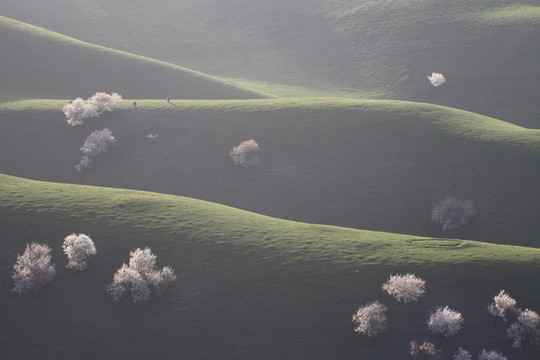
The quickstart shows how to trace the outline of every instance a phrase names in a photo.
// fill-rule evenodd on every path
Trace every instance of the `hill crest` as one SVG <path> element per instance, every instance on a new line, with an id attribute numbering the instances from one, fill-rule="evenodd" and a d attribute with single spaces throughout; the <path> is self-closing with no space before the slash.
<path id="1" fill-rule="evenodd" d="M 0 16 L 0 44 L 4 52 L 0 60 L 0 76 L 2 83 L 0 90 L 0 101 L 34 98 L 64 98 L 88 97 L 97 91 L 118 92 L 124 97 L 135 98 L 162 98 L 215 99 L 258 98 L 271 97 L 271 95 L 239 86 L 231 82 L 175 65 L 150 58 L 91 44 L 62 35 L 49 30 Z"/>

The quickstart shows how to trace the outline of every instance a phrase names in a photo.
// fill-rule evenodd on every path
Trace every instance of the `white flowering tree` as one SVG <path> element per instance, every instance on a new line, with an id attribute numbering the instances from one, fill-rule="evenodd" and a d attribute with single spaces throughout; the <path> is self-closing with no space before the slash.
<path id="1" fill-rule="evenodd" d="M 431 85 L 435 87 L 439 87 L 443 85 L 446 81 L 446 80 L 443 74 L 434 72 L 430 75 L 432 76 L 427 76 L 428 80 L 430 81 Z"/>
<path id="2" fill-rule="evenodd" d="M 110 111 L 118 106 L 123 100 L 120 94 L 114 92 L 110 95 L 103 92 L 98 92 L 91 97 L 85 103 L 83 99 L 79 97 L 65 105 L 62 109 L 67 119 L 68 124 L 74 126 L 83 124 L 85 119 L 92 117 L 99 117 L 104 111 Z"/>
<path id="3" fill-rule="evenodd" d="M 464 320 L 460 313 L 451 309 L 447 306 L 443 307 L 442 306 L 437 308 L 435 312 L 431 313 L 427 322 L 429 330 L 435 333 L 448 337 L 456 334 L 462 327 Z"/>
<path id="4" fill-rule="evenodd" d="M 69 261 L 66 267 L 70 269 L 75 269 L 80 271 L 84 271 L 87 267 L 87 259 L 90 255 L 94 255 L 97 253 L 96 248 L 94 243 L 89 236 L 82 234 L 78 235 L 74 233 L 65 237 L 63 245 L 63 251 L 67 256 Z"/>
<path id="5" fill-rule="evenodd" d="M 493 303 L 488 305 L 488 310 L 491 315 L 502 318 L 504 321 L 508 321 L 510 317 L 514 317 L 519 315 L 519 310 L 516 306 L 517 302 L 504 290 L 500 290 L 498 294 L 493 297 Z"/>
<path id="6" fill-rule="evenodd" d="M 129 265 L 125 264 L 118 270 L 114 276 L 112 284 L 107 286 L 107 290 L 113 297 L 113 302 L 118 302 L 127 291 L 131 293 L 133 302 L 138 303 L 142 303 L 148 299 L 153 289 L 159 293 L 163 291 L 168 286 L 170 282 L 176 279 L 173 268 L 167 267 L 163 267 L 160 271 L 156 267 L 156 257 L 149 248 L 142 249 L 138 248 L 130 253 L 130 258 Z"/>
<path id="7" fill-rule="evenodd" d="M 442 230 L 448 230 L 457 228 L 469 222 L 475 212 L 472 202 L 455 199 L 450 197 L 437 203 L 433 206 L 431 219 L 436 222 L 442 225 Z"/>
<path id="8" fill-rule="evenodd" d="M 85 119 L 90 116 L 87 106 L 82 98 L 78 97 L 73 101 L 63 107 L 63 111 L 67 119 L 68 124 L 74 126 L 83 124 Z"/>
<path id="9" fill-rule="evenodd" d="M 504 356 L 500 353 L 495 351 L 490 351 L 488 352 L 484 348 L 480 354 L 479 353 L 478 360 L 508 360 L 508 358 Z"/>
<path id="10" fill-rule="evenodd" d="M 76 165 L 76 169 L 80 172 L 83 168 L 88 167 L 93 160 L 94 157 L 107 151 L 111 145 L 115 143 L 116 139 L 112 136 L 112 132 L 108 129 L 104 128 L 105 129 L 93 131 L 86 139 L 83 145 L 80 150 L 83 154 L 80 163 Z"/>
<path id="11" fill-rule="evenodd" d="M 540 345 L 540 330 L 539 323 L 540 319 L 539 315 L 534 310 L 527 309 L 521 312 L 517 319 L 515 323 L 513 323 L 507 331 L 507 335 L 513 342 L 513 348 L 521 348 L 523 342 L 527 341 L 533 346 Z"/>
<path id="12" fill-rule="evenodd" d="M 235 163 L 244 167 L 253 167 L 259 165 L 261 161 L 258 155 L 260 151 L 259 144 L 252 139 L 250 140 L 244 141 L 237 146 L 232 149 L 229 154 Z"/>
<path id="13" fill-rule="evenodd" d="M 414 360 L 442 360 L 442 350 L 436 348 L 436 347 L 433 343 L 426 340 L 421 344 L 420 344 L 415 340 L 410 342 L 410 351 L 409 353 Z"/>
<path id="14" fill-rule="evenodd" d="M 394 297 L 397 301 L 405 303 L 418 301 L 421 296 L 425 293 L 425 281 L 414 274 L 408 273 L 404 275 L 395 274 L 397 275 L 391 275 L 387 282 L 382 285 L 382 289 L 390 295 Z"/>
<path id="15" fill-rule="evenodd" d="M 355 328 L 354 329 L 356 333 L 366 335 L 370 337 L 376 336 L 386 328 L 387 320 L 387 307 L 376 300 L 375 302 L 369 303 L 362 307 L 359 307 L 357 311 L 353 315 L 352 319 L 355 324 Z"/>
<path id="16" fill-rule="evenodd" d="M 473 360 L 472 356 L 469 352 L 465 350 L 460 347 L 457 352 L 453 357 L 452 359 L 455 360 Z"/>
<path id="17" fill-rule="evenodd" d="M 14 266 L 14 273 L 12 274 L 15 284 L 13 291 L 19 294 L 30 292 L 37 292 L 54 278 L 56 274 L 55 266 L 51 262 L 51 254 L 52 250 L 48 245 L 36 243 L 26 244 L 26 249 L 22 255 L 18 255 L 17 260 Z"/>
<path id="18" fill-rule="evenodd" d="M 88 99 L 87 103 L 91 116 L 99 117 L 103 112 L 110 111 L 118 106 L 123 100 L 121 96 L 117 93 L 108 94 L 103 92 L 98 92 Z"/>

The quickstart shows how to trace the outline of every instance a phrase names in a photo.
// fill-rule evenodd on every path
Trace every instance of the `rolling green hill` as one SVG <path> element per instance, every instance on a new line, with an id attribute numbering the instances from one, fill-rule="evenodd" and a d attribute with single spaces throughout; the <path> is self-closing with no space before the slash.
<path id="1" fill-rule="evenodd" d="M 138 108 L 132 109 L 128 100 L 119 109 L 77 127 L 67 125 L 61 110 L 66 101 L 52 100 L 14 102 L 0 105 L 0 171 L 8 174 L 42 180 L 136 189 L 187 196 L 220 203 L 280 218 L 382 231 L 438 237 L 454 237 L 497 243 L 539 246 L 540 180 L 540 131 L 528 129 L 476 114 L 428 104 L 390 101 L 314 98 L 216 101 L 191 101 L 137 100 Z M 444 232 L 429 219 L 433 203 L 450 196 L 472 201 L 478 213 L 471 223 L 459 229 Z M 82 157 L 79 150 L 90 131 L 108 127 L 118 141 L 107 153 L 96 158 L 91 167 L 78 174 L 74 167 Z M 255 139 L 262 149 L 260 167 L 247 169 L 236 166 L 229 157 L 230 149 L 246 139 Z M 158 133 L 158 138 L 151 142 L 146 135 Z"/>
<path id="2" fill-rule="evenodd" d="M 537 97 L 540 74 L 540 47 L 536 45 L 540 36 L 540 8 L 537 0 L 375 0 L 230 0 L 225 2 L 213 0 L 161 0 L 157 3 L 101 0 L 51 0 L 39 3 L 31 0 L 4 0 L 3 11 L 9 16 L 34 24 L 38 24 L 86 41 L 154 57 L 224 77 L 262 82 L 271 82 L 322 89 L 340 96 L 399 99 L 434 103 L 476 112 L 528 127 L 540 127 L 540 107 Z M 442 72 L 448 80 L 444 87 L 434 90 L 425 77 L 432 72 Z"/>
<path id="3" fill-rule="evenodd" d="M 169 359 L 316 359 L 329 357 L 343 359 L 390 359 L 407 358 L 408 340 L 429 338 L 445 351 L 448 358 L 461 346 L 476 354 L 483 348 L 500 350 L 511 359 L 534 359 L 539 355 L 535 349 L 511 350 L 503 324 L 495 326 L 485 306 L 499 289 L 504 288 L 524 307 L 539 309 L 538 275 L 540 268 L 540 250 L 459 240 L 425 238 L 284 221 L 194 199 L 144 192 L 41 182 L 0 175 L 0 265 L 0 304 L 2 351 L 5 359 L 146 359 L 150 358 Z M 123 262 L 127 262 L 129 250 L 148 245 L 158 257 L 158 266 L 169 265 L 175 268 L 179 279 L 161 296 L 152 297 L 148 303 L 138 306 L 125 301 L 114 305 L 104 287 Z M 16 295 L 8 291 L 13 285 L 9 275 L 17 255 L 32 240 L 51 245 L 58 273 L 56 278 L 36 295 Z M 372 342 L 354 334 L 350 316 L 358 306 L 377 299 L 389 306 L 389 329 Z M 398 305 L 379 289 L 390 273 L 412 271 L 427 280 L 427 295 L 418 304 Z M 84 232 L 92 237 L 98 250 L 97 256 L 90 259 L 88 271 L 81 273 L 63 268 L 66 260 L 61 253 L 62 239 L 71 232 Z M 462 312 L 466 320 L 463 331 L 449 339 L 429 335 L 425 325 L 428 312 L 442 303 Z"/>
<path id="4" fill-rule="evenodd" d="M 2 52 L 0 59 L 0 101 L 35 98 L 64 98 L 89 97 L 97 91 L 117 92 L 126 97 L 159 98 L 163 99 L 168 96 L 172 98 L 205 99 L 263 98 L 269 96 L 260 92 L 241 87 L 235 84 L 172 64 L 87 43 L 38 27 L 0 16 L 0 45 Z"/>

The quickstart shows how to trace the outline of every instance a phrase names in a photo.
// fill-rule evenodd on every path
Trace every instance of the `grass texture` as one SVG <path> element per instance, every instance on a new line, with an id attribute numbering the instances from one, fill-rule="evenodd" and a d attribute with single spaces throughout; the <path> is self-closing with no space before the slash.
<path id="1" fill-rule="evenodd" d="M 61 108 L 66 100 L 41 100 L 6 103 L 1 106 L 0 161 L 2 172 L 33 179 L 144 190 L 194 197 L 281 218 L 367 229 L 439 237 L 456 237 L 498 243 L 538 246 L 539 181 L 540 134 L 538 130 L 527 129 L 485 116 L 438 106 L 408 102 L 325 98 L 236 100 L 224 101 L 137 100 L 137 109 L 131 108 L 131 100 L 125 101 L 119 109 L 74 128 L 66 124 Z M 477 211 L 471 223 L 459 229 L 444 232 L 429 219 L 432 205 L 449 196 L 472 201 Z M 108 127 L 118 142 L 105 154 L 97 157 L 91 167 L 78 174 L 74 167 L 82 156 L 79 149 L 91 131 Z M 251 169 L 238 168 L 228 156 L 232 147 L 247 139 L 254 139 L 261 147 L 261 165 Z M 153 142 L 146 138 L 149 133 L 159 135 Z"/>
<path id="2" fill-rule="evenodd" d="M 0 300 L 3 323 L 1 334 L 6 358 L 31 359 L 36 357 L 62 359 L 111 359 L 121 357 L 174 359 L 180 357 L 192 359 L 216 358 L 229 359 L 311 359 L 332 356 L 339 358 L 382 359 L 406 357 L 410 338 L 428 336 L 425 320 L 430 309 L 443 302 L 463 312 L 466 322 L 461 333 L 452 339 L 438 338 L 432 339 L 450 355 L 459 345 L 476 352 L 482 347 L 502 349 L 514 359 L 528 359 L 537 355 L 534 349 L 511 350 L 502 325 L 495 328 L 485 306 L 500 288 L 504 288 L 524 306 L 538 309 L 540 295 L 537 287 L 540 253 L 538 249 L 450 239 L 440 239 L 366 231 L 285 221 L 194 199 L 146 192 L 42 182 L 0 175 L 0 209 L 2 238 L 0 256 L 2 267 Z M 129 250 L 148 245 L 158 257 L 158 266 L 169 265 L 176 269 L 178 280 L 161 296 L 154 296 L 147 304 L 137 305 L 124 301 L 114 305 L 104 288 L 122 262 L 127 262 Z M 10 293 L 10 268 L 26 242 L 38 241 L 50 244 L 58 271 L 57 278 L 38 294 L 22 296 Z M 354 334 L 351 317 L 357 306 L 378 298 L 389 306 L 389 329 L 373 342 Z M 417 304 L 399 305 L 381 291 L 380 286 L 391 273 L 412 271 L 427 280 L 427 295 Z M 81 273 L 63 268 L 66 261 L 60 250 L 63 237 L 72 232 L 85 232 L 95 241 L 99 254 L 90 259 L 88 271 Z"/>

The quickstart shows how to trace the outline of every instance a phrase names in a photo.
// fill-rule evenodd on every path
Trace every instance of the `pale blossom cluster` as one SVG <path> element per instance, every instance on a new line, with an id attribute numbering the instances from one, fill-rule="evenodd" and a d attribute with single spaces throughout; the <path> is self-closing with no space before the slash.
<path id="1" fill-rule="evenodd" d="M 441 73 L 437 73 L 433 72 L 431 76 L 427 76 L 427 77 L 431 84 L 432 85 L 435 87 L 439 87 L 443 85 L 446 81 L 445 77 Z"/>
<path id="2" fill-rule="evenodd" d="M 468 223 L 475 212 L 472 202 L 460 200 L 450 197 L 437 203 L 433 206 L 431 219 L 435 222 L 442 224 L 442 231 L 453 229 Z"/>
<path id="3" fill-rule="evenodd" d="M 437 308 L 435 312 L 430 314 L 427 324 L 429 329 L 434 333 L 440 334 L 446 337 L 457 334 L 457 333 L 462 327 L 464 320 L 461 313 L 451 309 L 447 306 L 443 307 L 442 306 Z"/>
<path id="4" fill-rule="evenodd" d="M 258 155 L 260 151 L 259 144 L 252 139 L 251 140 L 243 141 L 237 146 L 232 149 L 229 154 L 235 163 L 244 167 L 253 167 L 259 165 L 261 161 Z"/>
<path id="5" fill-rule="evenodd" d="M 507 335 L 513 342 L 513 348 L 521 348 L 523 342 L 528 340 L 531 345 L 540 345 L 540 329 L 539 325 L 540 319 L 539 315 L 534 310 L 526 309 L 520 313 L 515 323 L 513 323 L 507 331 Z"/>
<path id="6" fill-rule="evenodd" d="M 123 264 L 114 276 L 113 283 L 107 286 L 107 291 L 113 296 L 113 300 L 117 303 L 126 292 L 130 292 L 135 303 L 140 303 L 146 301 L 153 291 L 162 292 L 176 277 L 172 268 L 167 266 L 160 270 L 156 268 L 156 257 L 149 248 L 142 249 L 138 248 L 130 253 L 129 265 Z M 37 292 L 54 278 L 56 274 L 55 266 L 51 262 L 51 254 L 52 250 L 48 245 L 36 243 L 26 244 L 26 249 L 22 255 L 18 255 L 12 276 L 15 286 L 12 291 L 21 294 L 33 291 Z M 86 234 L 70 234 L 64 240 L 63 249 L 69 260 L 67 268 L 83 271 L 87 268 L 87 257 L 96 254 L 96 249 L 93 241 Z"/>
<path id="7" fill-rule="evenodd" d="M 508 358 L 504 356 L 500 353 L 495 351 L 490 351 L 488 352 L 484 348 L 480 354 L 479 353 L 478 360 L 508 360 Z"/>
<path id="8" fill-rule="evenodd" d="M 88 108 L 86 104 L 82 98 L 79 97 L 63 107 L 63 111 L 67 119 L 68 124 L 74 126 L 83 124 L 85 119 L 89 117 L 89 113 Z"/>
<path id="9" fill-rule="evenodd" d="M 56 274 L 55 266 L 51 262 L 51 254 L 52 250 L 48 245 L 37 243 L 31 243 L 26 245 L 26 249 L 22 255 L 18 255 L 17 260 L 14 266 L 14 273 L 11 275 L 15 283 L 14 292 L 21 294 L 33 291 L 37 292 L 54 278 Z"/>
<path id="10" fill-rule="evenodd" d="M 174 270 L 169 267 L 163 267 L 160 271 L 156 267 L 156 257 L 149 248 L 142 249 L 138 248 L 134 251 L 130 252 L 130 258 L 129 265 L 124 263 L 114 276 L 113 281 L 107 288 L 108 292 L 112 295 L 114 302 L 118 302 L 127 291 L 131 293 L 133 302 L 137 303 L 141 303 L 147 300 L 151 294 L 153 288 L 156 292 L 161 292 L 168 286 L 170 282 L 175 280 Z"/>
<path id="11" fill-rule="evenodd" d="M 83 154 L 80 163 L 76 167 L 77 171 L 82 171 L 82 169 L 89 166 L 95 156 L 103 153 L 107 151 L 111 145 L 115 143 L 116 139 L 112 135 L 112 133 L 109 129 L 105 128 L 101 130 L 96 130 L 89 135 L 86 139 L 83 145 L 80 150 Z"/>
<path id="12" fill-rule="evenodd" d="M 369 337 L 376 336 L 386 328 L 387 318 L 386 314 L 387 310 L 386 306 L 376 300 L 375 302 L 369 303 L 364 306 L 359 308 L 353 315 L 352 319 L 355 324 L 355 332 L 366 335 Z"/>
<path id="13" fill-rule="evenodd" d="M 472 355 L 467 351 L 460 347 L 457 352 L 453 357 L 453 360 L 473 360 Z"/>
<path id="14" fill-rule="evenodd" d="M 410 354 L 413 359 L 418 360 L 423 359 L 438 360 L 442 359 L 442 351 L 435 346 L 432 342 L 424 341 L 421 345 L 416 341 L 410 341 Z"/>
<path id="15" fill-rule="evenodd" d="M 63 111 L 67 119 L 68 124 L 74 126 L 83 124 L 85 119 L 92 117 L 99 117 L 104 111 L 109 111 L 118 106 L 120 102 L 124 99 L 117 93 L 108 94 L 103 92 L 98 92 L 91 97 L 85 103 L 83 99 L 79 97 L 63 107 Z"/>
<path id="16" fill-rule="evenodd" d="M 404 275 L 391 275 L 388 281 L 382 285 L 382 289 L 390 295 L 394 297 L 397 301 L 405 303 L 418 301 L 421 296 L 425 293 L 425 281 L 414 274 L 408 273 Z"/>
<path id="17" fill-rule="evenodd" d="M 71 269 L 75 269 L 80 271 L 84 271 L 87 267 L 87 260 L 88 256 L 97 254 L 96 248 L 94 243 L 89 236 L 82 234 L 78 235 L 74 233 L 73 234 L 66 236 L 62 247 L 64 252 L 67 256 L 69 261 L 66 267 Z"/>
<path id="18" fill-rule="evenodd" d="M 527 341 L 532 345 L 540 345 L 540 316 L 534 311 L 529 309 L 523 310 L 517 307 L 517 303 L 505 290 L 501 290 L 493 299 L 493 303 L 488 305 L 488 310 L 491 315 L 502 318 L 503 320 L 511 323 L 510 327 L 507 330 L 507 337 L 513 341 L 513 348 L 521 348 L 523 342 Z"/>
<path id="19" fill-rule="evenodd" d="M 504 290 L 501 290 L 493 299 L 493 303 L 488 305 L 488 310 L 491 315 L 502 318 L 504 321 L 508 321 L 509 316 L 516 315 L 519 311 L 516 307 L 517 302 Z"/>

